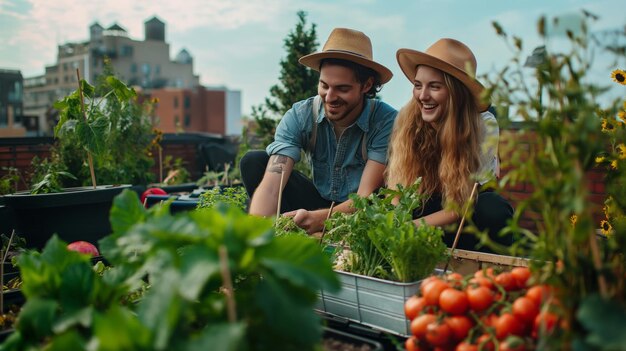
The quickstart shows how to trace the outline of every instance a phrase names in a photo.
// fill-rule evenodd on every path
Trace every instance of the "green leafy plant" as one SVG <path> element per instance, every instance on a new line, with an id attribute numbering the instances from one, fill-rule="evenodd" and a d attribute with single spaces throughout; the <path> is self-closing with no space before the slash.
<path id="1" fill-rule="evenodd" d="M 290 235 L 299 235 L 308 237 L 309 236 L 306 231 L 295 224 L 293 217 L 283 216 L 279 216 L 276 220 L 274 224 L 275 232 L 277 236 Z"/>
<path id="2" fill-rule="evenodd" d="M 197 207 L 198 209 L 205 208 L 211 208 L 216 206 L 220 203 L 222 203 L 237 207 L 243 211 L 246 211 L 248 198 L 245 188 L 241 186 L 229 187 L 224 187 L 216 186 L 201 194 L 199 200 Z"/>
<path id="3" fill-rule="evenodd" d="M 87 350 L 93 347 L 99 350 L 188 350 L 212 348 L 258 350 L 313 350 L 321 339 L 321 321 L 312 308 L 318 289 L 337 291 L 339 283 L 329 261 L 315 242 L 303 237 L 274 237 L 271 220 L 250 216 L 235 207 L 224 206 L 183 213 L 173 216 L 169 212 L 169 203 L 147 209 L 142 206 L 135 192 L 126 190 L 115 199 L 111 211 L 112 235 L 100 241 L 100 250 L 112 267 L 91 266 L 88 256 L 67 250 L 67 245 L 56 237 L 52 238 L 41 253 L 31 251 L 21 255 L 18 262 L 23 276 L 22 290 L 27 298 L 14 333 L 0 346 L 2 350 L 44 349 L 53 350 Z"/>
<path id="4" fill-rule="evenodd" d="M 356 212 L 352 214 L 335 213 L 327 223 L 328 232 L 327 240 L 340 246 L 346 245 L 350 250 L 345 269 L 350 272 L 403 282 L 416 281 L 432 273 L 436 265 L 446 257 L 446 246 L 442 240 L 443 232 L 441 228 L 429 226 L 424 223 L 416 227 L 412 221 L 412 212 L 422 203 L 417 191 L 421 179 L 405 189 L 401 185 L 397 190 L 382 189 L 380 194 L 373 194 L 365 198 L 351 194 Z M 397 206 L 392 202 L 397 201 Z"/>
<path id="5" fill-rule="evenodd" d="M 31 178 L 31 194 L 43 194 L 60 192 L 64 186 L 64 181 L 68 179 L 78 179 L 73 175 L 66 171 L 66 167 L 60 162 L 55 162 L 54 151 L 51 159 L 40 160 L 36 155 L 31 162 L 34 168 L 33 174 Z"/>
<path id="6" fill-rule="evenodd" d="M 2 171 L 4 174 L 0 179 L 0 195 L 14 193 L 12 192 L 17 192 L 19 180 L 21 179 L 20 174 L 18 169 L 13 167 L 1 167 Z"/>
<path id="7" fill-rule="evenodd" d="M 512 64 L 498 73 L 494 81 L 487 84 L 494 105 L 503 111 L 511 110 L 521 121 L 521 128 L 513 138 L 507 138 L 504 149 L 503 167 L 512 169 L 500 180 L 500 185 L 516 185 L 524 181 L 533 191 L 530 196 L 518 202 L 515 214 L 509 230 L 523 234 L 509 253 L 532 258 L 531 267 L 536 281 L 549 284 L 555 288 L 559 304 L 552 304 L 550 312 L 559 316 L 561 325 L 567 326 L 540 337 L 538 349 L 612 350 L 618 340 L 606 340 L 612 331 L 625 332 L 617 321 L 623 319 L 626 299 L 623 281 L 625 269 L 624 251 L 626 244 L 624 226 L 616 223 L 612 235 L 605 239 L 597 237 L 594 215 L 598 211 L 590 200 L 590 187 L 586 174 L 600 164 L 611 168 L 605 187 L 611 200 L 620 199 L 614 209 L 621 212 L 626 165 L 621 155 L 620 142 L 624 140 L 624 122 L 615 118 L 617 106 L 601 109 L 598 97 L 608 89 L 591 83 L 586 76 L 592 69 L 591 60 L 596 50 L 611 49 L 596 46 L 600 41 L 589 34 L 586 23 L 598 19 L 587 11 L 581 15 L 585 20 L 578 34 L 571 30 L 567 32 L 569 50 L 560 52 L 550 46 L 546 29 L 549 25 L 557 25 L 557 18 L 552 22 L 542 17 L 538 22 L 538 32 L 546 42 L 544 54 L 533 64 L 536 82 L 528 84 L 522 65 L 523 42 L 520 38 L 508 35 L 499 24 L 494 23 L 497 33 L 508 42 L 515 54 Z M 524 211 L 532 211 L 535 215 L 536 231 L 527 230 L 518 225 Z M 612 137 L 605 135 L 608 125 L 611 135 L 619 136 L 617 144 L 611 144 Z M 596 309 L 613 311 L 607 314 L 590 312 Z M 518 141 L 528 141 L 521 148 Z"/>
<path id="8" fill-rule="evenodd" d="M 54 104 L 55 108 L 59 110 L 60 119 L 55 129 L 55 136 L 59 139 L 59 143 L 53 150 L 53 158 L 64 166 L 64 170 L 76 176 L 80 185 L 86 184 L 91 178 L 91 184 L 95 186 L 96 182 L 95 174 L 97 169 L 99 183 L 111 184 L 148 184 L 155 176 L 149 171 L 154 162 L 148 154 L 152 139 L 152 126 L 150 120 L 152 101 L 148 100 L 141 104 L 137 102 L 137 95 L 134 89 L 128 87 L 114 75 L 111 68 L 107 66 L 105 74 L 99 77 L 95 87 L 81 78 L 78 89 Z M 88 157 L 85 163 L 85 152 Z"/>
<path id="9" fill-rule="evenodd" d="M 164 169 L 167 171 L 167 177 L 163 180 L 163 184 L 168 185 L 175 185 L 184 183 L 189 182 L 190 178 L 190 174 L 185 166 L 185 162 L 182 158 L 178 157 L 174 159 L 171 155 L 167 155 L 164 159 L 163 164 Z"/>

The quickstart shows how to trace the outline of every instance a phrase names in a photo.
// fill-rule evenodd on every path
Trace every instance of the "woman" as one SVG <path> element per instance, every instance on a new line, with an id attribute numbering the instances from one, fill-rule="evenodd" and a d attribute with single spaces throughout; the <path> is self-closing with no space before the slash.
<path id="1" fill-rule="evenodd" d="M 469 201 L 474 184 L 482 185 L 497 177 L 499 170 L 497 151 L 499 130 L 494 115 L 487 111 L 489 104 L 480 100 L 484 87 L 474 78 L 476 70 L 476 60 L 471 50 L 458 40 L 443 38 L 423 52 L 407 49 L 398 50 L 397 59 L 402 71 L 413 84 L 413 97 L 398 114 L 391 137 L 390 156 L 387 171 L 387 185 L 395 189 L 398 184 L 407 187 L 419 177 L 423 178 L 420 189 L 425 204 L 413 213 L 414 221 L 417 226 L 424 220 L 426 224 L 440 226 L 457 223 L 461 220 L 463 206 Z M 512 216 L 513 210 L 509 203 L 496 193 L 479 187 L 479 193 L 474 207 L 472 220 L 479 230 L 488 230 L 492 239 L 508 246 L 511 242 L 511 237 L 503 238 L 497 235 Z M 479 240 L 469 235 L 462 235 L 457 248 L 474 249 Z M 454 233 L 447 233 L 445 240 L 450 247 L 454 239 Z"/>

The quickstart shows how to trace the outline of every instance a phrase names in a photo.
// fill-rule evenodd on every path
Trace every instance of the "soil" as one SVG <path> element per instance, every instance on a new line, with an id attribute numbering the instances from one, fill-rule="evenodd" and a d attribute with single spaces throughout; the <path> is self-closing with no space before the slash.
<path id="1" fill-rule="evenodd" d="M 331 338 L 324 338 L 322 345 L 322 349 L 326 351 L 369 351 L 373 350 L 370 345 L 364 344 L 355 344 L 352 342 L 348 342 L 330 337 Z"/>

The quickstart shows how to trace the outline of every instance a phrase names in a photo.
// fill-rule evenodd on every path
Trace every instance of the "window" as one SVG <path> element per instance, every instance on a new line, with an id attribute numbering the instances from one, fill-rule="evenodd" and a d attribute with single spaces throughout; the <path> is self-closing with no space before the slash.
<path id="1" fill-rule="evenodd" d="M 189 96 L 185 96 L 184 99 L 184 105 L 185 109 L 191 108 L 190 107 L 191 101 Z"/>
<path id="2" fill-rule="evenodd" d="M 131 73 L 137 73 L 137 65 L 136 63 L 132 63 L 130 69 Z"/>
<path id="3" fill-rule="evenodd" d="M 132 57 L 133 55 L 133 47 L 129 45 L 125 45 L 121 47 L 120 54 L 123 57 Z"/>
<path id="4" fill-rule="evenodd" d="M 159 75 L 161 71 L 161 69 L 160 65 L 156 65 L 155 68 L 155 75 Z"/>
<path id="5" fill-rule="evenodd" d="M 7 126 L 8 122 L 8 118 L 6 108 L 2 103 L 1 101 L 0 103 L 0 126 Z"/>
<path id="6" fill-rule="evenodd" d="M 174 98 L 174 108 L 178 108 L 178 98 L 176 95 Z"/>
<path id="7" fill-rule="evenodd" d="M 191 123 L 191 118 L 190 114 L 185 114 L 184 121 L 184 125 L 185 127 L 189 127 Z"/>
<path id="8" fill-rule="evenodd" d="M 151 69 L 150 64 L 146 63 L 142 64 L 142 73 L 145 75 L 149 75 Z"/>

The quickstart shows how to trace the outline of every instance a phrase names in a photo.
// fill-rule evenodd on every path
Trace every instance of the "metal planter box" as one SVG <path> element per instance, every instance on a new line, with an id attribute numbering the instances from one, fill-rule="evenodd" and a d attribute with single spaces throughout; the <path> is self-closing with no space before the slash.
<path id="1" fill-rule="evenodd" d="M 387 332 L 404 336 L 410 336 L 410 322 L 406 319 L 404 311 L 404 304 L 407 299 L 418 292 L 421 281 L 403 283 L 386 280 L 340 271 L 336 271 L 341 281 L 342 289 L 336 293 L 331 293 L 321 290 L 315 309 L 332 314 Z"/>

